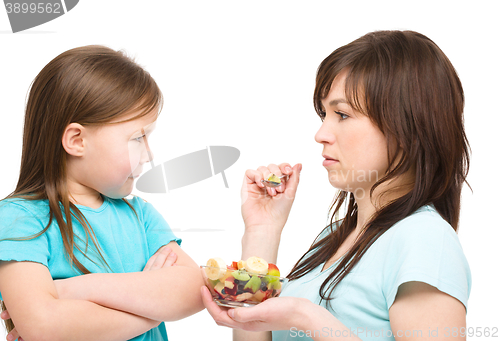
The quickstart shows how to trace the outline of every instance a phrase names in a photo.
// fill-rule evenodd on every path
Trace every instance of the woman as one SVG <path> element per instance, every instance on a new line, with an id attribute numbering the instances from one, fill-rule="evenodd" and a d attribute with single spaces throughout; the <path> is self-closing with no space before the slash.
<path id="1" fill-rule="evenodd" d="M 272 340 L 399 339 L 447 339 L 451 337 L 465 338 L 465 317 L 471 282 L 470 271 L 456 234 L 458 227 L 461 189 L 468 171 L 469 161 L 469 147 L 463 126 L 463 90 L 455 70 L 445 55 L 431 40 L 419 33 L 408 31 L 381 31 L 368 34 L 336 50 L 321 63 L 317 73 L 314 106 L 323 123 L 314 139 L 323 146 L 323 166 L 327 169 L 330 183 L 340 191 L 332 207 L 332 223 L 324 229 L 288 275 L 289 281 L 279 298 L 270 299 L 254 308 L 223 310 L 213 302 L 206 288 L 201 288 L 205 305 L 218 324 L 244 330 L 235 330 L 235 340 Z M 289 213 L 299 180 L 300 164 L 291 169 L 287 163 L 247 171 L 243 192 L 245 198 L 242 209 L 246 227 L 243 239 L 243 259 L 256 254 L 272 262 L 276 261 L 281 232 Z M 260 180 L 271 174 L 290 174 L 290 180 L 275 191 L 263 187 Z M 344 203 L 346 207 L 345 217 L 335 221 Z"/>

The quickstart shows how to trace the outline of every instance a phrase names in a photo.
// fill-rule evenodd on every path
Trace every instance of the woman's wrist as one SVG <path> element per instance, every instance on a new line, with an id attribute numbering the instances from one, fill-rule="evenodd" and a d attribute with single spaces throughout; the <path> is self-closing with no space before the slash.
<path id="1" fill-rule="evenodd" d="M 329 311 L 325 308 L 312 302 L 307 299 L 301 299 L 305 303 L 295 305 L 295 314 L 291 314 L 288 316 L 294 316 L 294 321 L 292 321 L 291 328 L 293 328 L 297 331 L 301 331 L 307 335 L 315 335 L 314 340 L 331 340 L 334 335 L 337 340 L 354 341 L 360 341 L 361 339 L 350 329 L 341 322 Z M 314 332 L 319 330 L 319 333 Z"/>
<path id="2" fill-rule="evenodd" d="M 295 313 L 288 315 L 293 318 L 290 328 L 296 328 L 296 330 L 300 330 L 304 331 L 312 329 L 316 327 L 314 323 L 318 320 L 313 317 L 318 314 L 318 308 L 322 308 L 309 300 L 304 298 L 297 298 L 302 301 L 301 304 L 296 304 L 294 307 Z"/>

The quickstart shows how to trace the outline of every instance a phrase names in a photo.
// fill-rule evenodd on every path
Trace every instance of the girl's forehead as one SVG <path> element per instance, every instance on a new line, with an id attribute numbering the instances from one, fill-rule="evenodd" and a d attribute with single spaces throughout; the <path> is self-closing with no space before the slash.
<path id="1" fill-rule="evenodd" d="M 152 131 L 156 128 L 157 120 L 156 118 L 150 119 L 152 118 L 148 118 L 144 117 L 139 119 L 131 121 L 130 122 L 129 129 L 127 129 L 128 132 L 133 134 L 138 133 L 148 133 Z"/>
<path id="2" fill-rule="evenodd" d="M 120 124 L 124 124 L 122 125 L 125 126 L 132 128 L 130 129 L 140 129 L 149 126 L 155 125 L 158 117 L 158 113 L 157 110 L 155 110 L 143 116 L 139 117 L 138 113 L 133 113 L 132 115 L 126 116 L 116 123 Z M 131 120 L 124 122 L 119 123 L 122 121 L 126 120 L 129 119 Z"/>

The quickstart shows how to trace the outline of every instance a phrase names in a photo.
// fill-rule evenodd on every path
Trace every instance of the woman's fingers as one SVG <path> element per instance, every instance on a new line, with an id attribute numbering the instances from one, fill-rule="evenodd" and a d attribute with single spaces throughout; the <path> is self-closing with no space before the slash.
<path id="1" fill-rule="evenodd" d="M 231 310 L 229 314 L 234 321 L 244 323 L 255 321 L 258 321 L 262 319 L 262 313 L 259 309 L 255 309 L 259 307 L 257 306 L 250 308 L 236 308 Z"/>
<path id="2" fill-rule="evenodd" d="M 298 184 L 299 175 L 302 165 L 298 164 L 293 167 L 288 163 L 283 163 L 279 165 L 270 164 L 266 167 L 261 165 L 257 170 L 247 170 L 245 174 L 246 183 L 251 184 L 255 183 L 261 188 L 265 188 L 268 194 L 273 197 L 286 191 L 290 194 L 294 194 L 297 188 Z M 288 181 L 283 179 L 283 184 L 277 187 L 266 187 L 261 181 L 268 178 L 272 173 L 280 177 L 283 175 L 288 175 L 289 177 Z M 288 190 L 289 186 L 287 183 L 291 184 L 291 189 Z"/>
<path id="3" fill-rule="evenodd" d="M 295 198 L 295 196 L 298 186 L 300 179 L 300 173 L 302 169 L 302 164 L 299 163 L 294 166 L 292 170 L 292 173 L 287 182 L 286 186 L 285 195 L 290 198 Z"/>
<path id="4" fill-rule="evenodd" d="M 231 319 L 227 316 L 227 312 L 219 307 L 214 301 L 207 287 L 201 287 L 201 292 L 202 300 L 207 310 L 217 324 L 222 324 L 226 323 L 231 322 Z"/>
<path id="5" fill-rule="evenodd" d="M 250 169 L 245 172 L 245 176 L 246 182 L 247 184 L 251 184 L 255 183 L 256 184 L 260 187 L 263 188 L 264 186 L 264 184 L 262 184 L 261 180 L 264 179 L 262 172 L 261 172 L 257 170 L 252 170 Z"/>

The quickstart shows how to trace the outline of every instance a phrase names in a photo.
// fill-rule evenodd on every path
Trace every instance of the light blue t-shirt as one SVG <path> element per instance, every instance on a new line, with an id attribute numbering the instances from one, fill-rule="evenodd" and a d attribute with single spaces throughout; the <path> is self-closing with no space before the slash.
<path id="1" fill-rule="evenodd" d="M 137 213 L 137 217 L 130 207 L 121 199 L 113 199 L 103 196 L 104 201 L 100 208 L 95 209 L 80 205 L 76 205 L 85 217 L 94 232 L 103 256 L 109 268 L 102 261 L 90 239 L 87 254 L 92 260 L 85 258 L 81 252 L 75 250 L 75 256 L 91 273 L 111 272 L 118 273 L 142 271 L 148 259 L 162 246 L 174 240 L 180 245 L 181 240 L 176 237 L 163 217 L 151 204 L 138 197 L 128 200 Z M 53 279 L 63 279 L 73 277 L 81 274 L 76 267 L 72 267 L 65 252 L 61 235 L 55 217 L 46 232 L 37 238 L 25 241 L 17 241 L 1 240 L 6 238 L 29 237 L 41 231 L 48 224 L 49 218 L 48 200 L 7 199 L 0 202 L 0 260 L 31 261 L 40 263 L 48 267 Z M 136 341 L 147 341 L 168 340 L 164 323 L 132 340 Z M 85 250 L 86 239 L 82 225 L 73 217 L 73 227 L 76 242 L 81 250 Z"/>
<path id="2" fill-rule="evenodd" d="M 414 281 L 424 282 L 456 298 L 466 307 L 471 287 L 471 276 L 468 264 L 455 231 L 439 214 L 433 206 L 424 206 L 408 217 L 397 223 L 376 240 L 347 276 L 338 284 L 333 293 L 334 298 L 331 302 L 332 310 L 328 310 L 351 331 L 351 336 L 357 336 L 363 340 L 394 340 L 389 319 L 389 310 L 395 299 L 399 286 L 405 282 Z M 320 304 L 319 288 L 340 260 L 321 273 L 324 263 L 301 278 L 288 282 L 280 296 L 289 296 L 306 298 L 316 304 Z M 312 340 L 309 336 L 328 336 L 332 338 L 342 336 L 339 331 L 333 330 L 327 325 L 318 330 L 302 331 L 295 329 L 273 332 L 273 341 L 297 340 Z M 429 330 L 416 331 L 412 330 L 413 336 L 426 337 Z M 320 305 L 327 307 L 325 300 Z"/>

